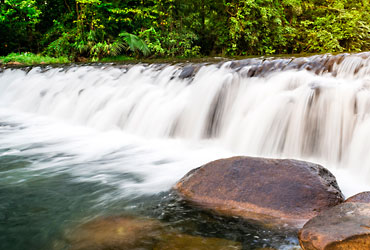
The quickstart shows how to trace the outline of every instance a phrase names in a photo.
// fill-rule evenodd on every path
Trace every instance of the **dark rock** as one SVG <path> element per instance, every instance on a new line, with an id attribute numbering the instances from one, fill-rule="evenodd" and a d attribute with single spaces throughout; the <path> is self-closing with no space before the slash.
<path id="1" fill-rule="evenodd" d="M 254 66 L 250 68 L 247 74 L 247 77 L 256 77 L 257 75 L 257 71 L 259 67 L 258 66 Z"/>
<path id="2" fill-rule="evenodd" d="M 228 216 L 237 216 L 265 226 L 276 227 L 301 228 L 306 221 L 315 216 L 322 210 L 337 205 L 343 201 L 343 196 L 336 182 L 335 178 L 328 170 L 317 164 L 294 160 L 285 160 L 245 157 L 235 157 L 227 159 L 223 159 L 212 162 L 191 171 L 176 184 L 174 188 L 184 200 L 201 207 Z"/>
<path id="3" fill-rule="evenodd" d="M 370 191 L 366 191 L 368 192 L 362 192 L 353 196 L 349 197 L 345 202 L 351 202 L 366 203 L 370 203 Z"/>
<path id="4" fill-rule="evenodd" d="M 230 68 L 234 69 L 238 69 L 237 70 L 244 67 L 254 65 L 259 65 L 261 64 L 261 60 L 256 58 L 250 58 L 248 59 L 239 60 L 235 61 L 232 61 L 230 65 Z"/>
<path id="5" fill-rule="evenodd" d="M 287 66 L 286 69 L 289 70 L 293 69 L 298 70 L 310 60 L 307 58 L 301 57 L 303 58 L 295 58 L 291 61 L 290 62 Z"/>
<path id="6" fill-rule="evenodd" d="M 306 223 L 300 231 L 298 235 L 301 246 L 304 250 L 370 250 L 370 204 L 366 203 L 360 203 L 348 202 L 346 203 L 340 204 L 321 213 L 317 216 Z"/>
<path id="7" fill-rule="evenodd" d="M 183 68 L 181 74 L 180 72 L 179 78 L 182 79 L 188 78 L 192 76 L 193 76 L 194 70 L 195 72 L 195 67 L 191 65 L 187 66 Z"/>
<path id="8" fill-rule="evenodd" d="M 330 57 L 329 57 L 326 61 L 324 65 L 325 65 L 326 71 L 332 73 L 334 69 L 334 65 L 339 63 L 337 62 L 340 60 L 340 56 L 332 56 Z"/>
<path id="9" fill-rule="evenodd" d="M 337 64 L 341 64 L 347 56 L 351 56 L 350 55 L 349 53 L 344 53 L 337 56 L 338 57 Z"/>
<path id="10" fill-rule="evenodd" d="M 272 72 L 276 70 L 277 69 L 276 66 L 279 61 L 278 60 L 274 60 L 270 61 L 266 60 L 267 61 L 264 61 L 260 68 L 259 76 L 260 75 L 262 75 L 263 76 L 270 72 Z"/>

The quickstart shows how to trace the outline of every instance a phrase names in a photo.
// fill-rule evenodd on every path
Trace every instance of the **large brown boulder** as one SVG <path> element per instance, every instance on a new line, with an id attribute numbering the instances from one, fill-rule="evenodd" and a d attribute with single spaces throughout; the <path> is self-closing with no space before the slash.
<path id="1" fill-rule="evenodd" d="M 238 216 L 251 221 L 261 223 L 265 226 L 296 228 L 301 228 L 306 221 L 315 216 L 321 211 L 343 202 L 343 196 L 337 184 L 334 176 L 327 170 L 319 165 L 302 161 L 283 159 L 271 159 L 248 157 L 233 157 L 233 158 L 217 160 L 191 171 L 180 180 L 174 187 L 180 196 L 191 203 L 222 214 L 232 216 Z"/>
<path id="2" fill-rule="evenodd" d="M 370 203 L 370 191 L 365 191 L 367 192 L 362 192 L 353 196 L 349 197 L 345 202 L 353 202 L 366 203 Z"/>
<path id="3" fill-rule="evenodd" d="M 305 250 L 370 250 L 370 203 L 346 202 L 324 211 L 317 216 L 306 223 L 300 231 L 298 235 L 301 247 Z"/>

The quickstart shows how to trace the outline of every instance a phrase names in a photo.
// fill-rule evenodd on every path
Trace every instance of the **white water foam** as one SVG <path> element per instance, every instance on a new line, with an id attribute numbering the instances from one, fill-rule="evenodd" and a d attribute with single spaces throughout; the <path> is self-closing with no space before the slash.
<path id="1" fill-rule="evenodd" d="M 214 147 L 206 143 L 193 145 L 179 140 L 164 140 L 160 139 L 148 140 L 130 135 L 121 131 L 98 131 L 80 126 L 72 126 L 53 119 L 27 114 L 10 112 L 6 110 L 0 109 L 0 120 L 11 126 L 0 125 L 0 156 L 10 156 L 25 157 L 25 159 L 33 158 L 30 167 L 18 169 L 19 173 L 10 175 L 5 172 L 0 173 L 1 184 L 17 184 L 39 175 L 46 177 L 63 173 L 69 174 L 73 177 L 72 181 L 83 182 L 96 182 L 116 188 L 117 192 L 108 193 L 102 200 L 107 202 L 124 197 L 135 197 L 139 195 L 154 194 L 170 189 L 175 182 L 192 169 L 213 160 L 215 155 L 226 158 L 232 154 Z"/>

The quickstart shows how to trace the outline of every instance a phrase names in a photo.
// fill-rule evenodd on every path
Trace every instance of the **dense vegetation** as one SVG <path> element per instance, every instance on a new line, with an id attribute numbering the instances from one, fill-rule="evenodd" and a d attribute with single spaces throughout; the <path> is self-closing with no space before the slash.
<path id="1" fill-rule="evenodd" d="M 369 0 L 214 0 L 109 0 L 0 0 L 0 56 L 15 52 L 26 52 L 41 53 L 45 56 L 61 57 L 73 60 L 88 58 L 95 60 L 105 57 L 122 55 L 131 56 L 170 57 L 174 56 L 191 57 L 201 55 L 255 55 L 308 52 L 336 52 L 370 50 L 370 7 Z"/>

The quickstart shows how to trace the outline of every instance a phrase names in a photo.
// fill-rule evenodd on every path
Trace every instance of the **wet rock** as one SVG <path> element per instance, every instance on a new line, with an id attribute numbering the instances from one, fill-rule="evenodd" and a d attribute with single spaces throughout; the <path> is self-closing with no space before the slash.
<path id="1" fill-rule="evenodd" d="M 295 58 L 292 60 L 290 62 L 287 66 L 286 68 L 287 70 L 291 70 L 293 69 L 297 70 L 301 69 L 302 66 L 306 64 L 309 60 L 310 59 L 302 57 L 300 58 Z"/>
<path id="2" fill-rule="evenodd" d="M 170 234 L 166 234 L 161 240 L 161 241 L 154 246 L 153 250 L 210 250 L 208 249 L 217 250 L 241 250 L 242 248 L 241 243 L 223 239 L 194 236 L 183 234 L 179 234 L 174 233 Z"/>
<path id="3" fill-rule="evenodd" d="M 324 65 L 327 72 L 333 72 L 335 64 L 337 64 L 339 59 L 339 57 L 337 56 L 332 56 L 328 58 Z"/>
<path id="4" fill-rule="evenodd" d="M 166 227 L 165 224 L 153 219 L 129 217 L 107 217 L 93 220 L 82 225 L 73 230 L 68 231 L 65 237 L 68 245 L 68 249 L 75 250 L 144 250 L 159 250 L 194 249 L 237 250 L 242 249 L 241 243 L 223 239 L 187 235 Z M 59 242 L 58 244 L 54 244 L 54 250 L 66 249 L 66 245 Z"/>
<path id="5" fill-rule="evenodd" d="M 315 216 L 322 210 L 337 205 L 343 201 L 343 196 L 336 182 L 335 178 L 328 170 L 317 164 L 294 160 L 285 160 L 245 157 L 235 157 L 227 159 L 223 159 L 212 162 L 191 171 L 176 184 L 174 188 L 183 199 L 193 204 L 227 216 L 237 216 L 268 227 L 274 227 L 301 228 L 305 222 Z"/>
<path id="6" fill-rule="evenodd" d="M 181 74 L 180 72 L 179 78 L 182 79 L 188 78 L 192 76 L 193 76 L 194 70 L 195 72 L 195 67 L 191 65 L 187 66 L 183 68 Z"/>
<path id="7" fill-rule="evenodd" d="M 275 71 L 277 69 L 276 66 L 279 61 L 278 60 L 274 60 L 270 61 L 266 60 L 267 61 L 264 61 L 260 68 L 259 73 L 258 71 L 259 76 L 263 76 L 266 75 L 271 72 Z"/>
<path id="8" fill-rule="evenodd" d="M 109 217 L 105 218 L 101 218 L 93 220 L 82 225 L 76 229 L 67 233 L 66 239 L 69 245 L 71 250 L 100 250 L 111 249 L 120 250 L 143 249 L 150 249 L 160 237 L 163 232 L 163 226 L 158 221 L 144 218 L 124 217 Z"/>
<path id="9" fill-rule="evenodd" d="M 363 52 L 356 54 L 361 57 L 363 59 L 368 59 L 370 57 L 370 53 L 368 52 Z"/>
<path id="10" fill-rule="evenodd" d="M 268 248 L 270 247 L 266 248 L 258 248 L 254 250 L 278 250 L 274 248 Z"/>
<path id="11" fill-rule="evenodd" d="M 370 203 L 364 203 L 346 202 L 324 211 L 314 218 L 307 222 L 298 234 L 301 247 L 305 250 L 370 250 Z"/>
<path id="12" fill-rule="evenodd" d="M 350 54 L 346 53 L 344 54 L 334 55 L 328 54 L 311 56 L 309 57 L 287 58 L 280 58 L 250 59 L 238 60 L 230 62 L 230 68 L 235 70 L 236 72 L 240 72 L 244 68 L 248 68 L 248 73 L 243 75 L 243 77 L 265 77 L 272 73 L 279 71 L 295 70 L 299 71 L 304 70 L 311 72 L 317 75 L 321 75 L 328 72 L 335 76 L 337 75 L 336 69 L 336 65 L 341 64 L 346 57 L 350 56 Z M 355 54 L 358 59 L 363 61 L 370 57 L 370 52 Z M 355 68 L 353 73 L 355 74 L 367 63 L 363 62 L 365 63 L 359 65 Z"/>
<path id="13" fill-rule="evenodd" d="M 257 76 L 257 72 L 259 68 L 258 66 L 254 66 L 250 68 L 247 74 L 247 77 L 255 77 Z"/>
<path id="14" fill-rule="evenodd" d="M 370 203 L 370 191 L 365 191 L 367 192 L 362 192 L 353 196 L 349 197 L 345 202 L 353 202 L 366 203 Z"/>
<path id="15" fill-rule="evenodd" d="M 238 69 L 237 70 L 244 67 L 252 65 L 257 65 L 261 64 L 261 60 L 259 59 L 254 58 L 250 58 L 248 59 L 238 60 L 236 61 L 232 61 L 230 65 L 230 68 L 234 69 Z"/>

